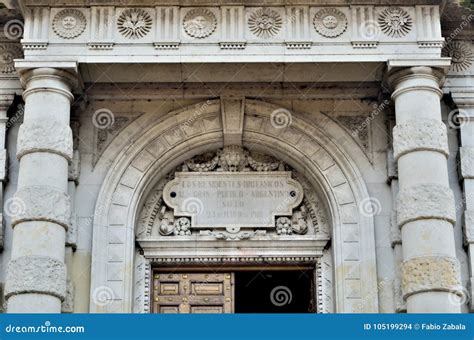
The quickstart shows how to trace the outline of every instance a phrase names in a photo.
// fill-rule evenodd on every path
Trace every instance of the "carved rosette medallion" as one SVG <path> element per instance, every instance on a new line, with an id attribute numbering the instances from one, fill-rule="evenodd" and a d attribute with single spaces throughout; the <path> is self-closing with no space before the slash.
<path id="1" fill-rule="evenodd" d="M 386 8 L 379 16 L 378 19 L 378 23 L 380 27 L 382 32 L 388 36 L 395 38 L 403 37 L 411 31 L 413 25 L 413 21 L 411 17 L 408 12 L 401 8 L 397 7 Z"/>
<path id="2" fill-rule="evenodd" d="M 251 32 L 257 37 L 267 39 L 276 36 L 280 31 L 282 27 L 282 19 L 280 15 L 275 11 L 269 8 L 262 8 L 253 12 L 250 16 L 248 20 L 248 25 Z"/>
<path id="3" fill-rule="evenodd" d="M 53 30 L 59 37 L 67 39 L 72 39 L 77 37 L 81 35 L 84 31 L 86 27 L 87 22 L 85 17 L 81 11 L 74 9 L 65 9 L 58 12 L 55 16 L 53 20 L 52 26 Z"/>
<path id="4" fill-rule="evenodd" d="M 7 44 L 0 46 L 0 72 L 5 74 L 9 74 L 15 72 L 14 63 L 14 59 L 22 57 L 22 51 L 20 46 L 12 44 Z"/>
<path id="5" fill-rule="evenodd" d="M 332 38 L 339 36 L 344 33 L 347 28 L 348 21 L 344 13 L 334 8 L 326 8 L 321 10 L 316 13 L 314 18 L 313 23 L 315 30 L 320 34 L 325 37 Z"/>
<path id="6" fill-rule="evenodd" d="M 474 61 L 474 54 L 469 44 L 459 41 L 452 41 L 443 48 L 442 53 L 442 57 L 450 57 L 452 62 L 451 65 L 451 69 L 457 72 L 465 71 L 471 67 Z"/>
<path id="7" fill-rule="evenodd" d="M 201 39 L 208 37 L 214 32 L 217 26 L 217 20 L 214 14 L 210 10 L 203 8 L 197 8 L 189 11 L 185 16 L 183 22 L 183 26 L 186 33 L 190 36 L 194 38 Z"/>
<path id="8" fill-rule="evenodd" d="M 131 39 L 138 39 L 143 37 L 147 35 L 150 31 L 152 27 L 152 19 L 149 13 L 143 9 L 137 8 L 134 8 L 125 10 L 121 13 L 117 20 L 117 26 L 120 33 L 125 37 Z"/>

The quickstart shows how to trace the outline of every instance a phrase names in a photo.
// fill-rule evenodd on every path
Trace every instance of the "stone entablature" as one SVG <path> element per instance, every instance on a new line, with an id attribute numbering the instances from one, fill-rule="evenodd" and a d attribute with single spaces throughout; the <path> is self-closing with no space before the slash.
<path id="1" fill-rule="evenodd" d="M 438 57 L 444 41 L 441 35 L 439 7 L 434 5 L 398 6 L 376 6 L 370 5 L 328 6 L 296 5 L 259 7 L 241 6 L 217 6 L 195 7 L 168 6 L 126 7 L 105 6 L 73 7 L 38 7 L 26 8 L 24 34 L 22 43 L 28 57 L 50 55 L 78 58 L 78 62 L 99 62 L 113 58 L 119 60 L 132 54 L 136 56 L 153 57 L 150 61 L 171 62 L 178 56 L 194 61 L 204 56 L 210 61 L 228 61 L 229 55 L 238 55 L 252 61 L 259 57 L 272 55 L 277 61 L 282 56 L 299 61 L 319 61 L 339 59 L 375 61 L 384 61 L 398 55 L 400 44 L 404 44 L 403 53 L 415 57 Z"/>

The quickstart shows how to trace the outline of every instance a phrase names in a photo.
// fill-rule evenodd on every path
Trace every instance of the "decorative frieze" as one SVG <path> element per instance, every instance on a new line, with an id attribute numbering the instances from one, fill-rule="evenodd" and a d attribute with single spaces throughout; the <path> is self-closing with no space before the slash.
<path id="1" fill-rule="evenodd" d="M 66 43 L 85 44 L 87 49 L 107 51 L 126 44 L 135 43 L 146 44 L 159 50 L 190 49 L 189 44 L 209 43 L 216 44 L 223 50 L 243 50 L 254 44 L 268 43 L 284 45 L 288 49 L 312 50 L 319 54 L 321 50 L 312 48 L 315 43 L 329 43 L 333 40 L 341 44 L 348 44 L 351 48 L 364 49 L 380 48 L 379 41 L 384 42 L 383 50 L 393 53 L 389 45 L 394 44 L 395 39 L 419 48 L 440 49 L 442 41 L 440 31 L 439 6 L 414 6 L 394 7 L 365 5 L 329 7 L 314 6 L 269 6 L 265 7 L 233 6 L 183 7 L 171 6 L 141 7 L 128 8 L 105 6 L 92 6 L 88 8 L 27 8 L 25 12 L 25 37 L 22 42 L 25 49 L 45 49 L 49 46 Z M 88 33 L 89 37 L 85 41 L 83 33 Z M 411 55 L 417 50 L 405 50 Z M 141 47 L 140 53 L 147 51 Z M 149 55 L 154 55 L 152 48 Z M 49 31 L 54 32 L 50 38 Z"/>
<path id="2" fill-rule="evenodd" d="M 397 199 L 397 219 L 399 228 L 409 222 L 424 219 L 438 219 L 448 221 L 454 225 L 456 218 L 453 192 L 448 187 L 432 184 L 419 184 L 421 185 L 412 186 L 399 191 Z"/>
<path id="3" fill-rule="evenodd" d="M 75 38 L 81 35 L 84 31 L 86 27 L 87 23 L 86 19 L 83 13 L 76 9 L 63 9 L 56 14 L 53 19 L 52 27 L 54 32 L 60 37 L 66 39 L 70 39 Z"/>
<path id="4" fill-rule="evenodd" d="M 53 121 L 45 121 L 41 123 L 24 123 L 20 126 L 17 143 L 18 144 L 17 153 L 18 159 L 29 153 L 40 152 L 44 152 L 55 153 L 63 156 L 69 161 L 71 161 L 73 152 L 72 137 L 72 132 L 70 127 L 65 125 L 59 125 Z"/>
<path id="5" fill-rule="evenodd" d="M 402 273 L 402 284 L 403 298 L 405 299 L 411 295 L 419 292 L 442 291 L 460 295 L 462 292 L 460 280 L 459 264 L 456 259 L 445 256 L 421 256 L 403 261 L 401 269 Z"/>
<path id="6" fill-rule="evenodd" d="M 11 223 L 13 227 L 19 223 L 27 221 L 47 221 L 56 223 L 62 226 L 66 229 L 69 227 L 71 215 L 71 205 L 69 196 L 64 192 L 52 187 L 37 185 L 39 186 L 29 186 L 17 191 L 14 197 L 15 200 L 18 204 L 19 208 L 15 210 Z"/>
<path id="7" fill-rule="evenodd" d="M 7 279 L 5 287 L 5 296 L 7 299 L 11 296 L 19 294 L 32 293 L 46 294 L 55 296 L 64 301 L 66 294 L 66 267 L 64 263 L 54 258 L 43 256 L 36 256 L 24 256 L 12 259 L 8 265 L 7 270 Z"/>
<path id="8" fill-rule="evenodd" d="M 436 151 L 448 156 L 449 153 L 447 139 L 447 133 L 446 126 L 440 120 L 430 119 L 418 119 L 416 120 L 408 120 L 396 125 L 393 130 L 393 146 L 395 159 L 397 160 L 402 156 L 410 152 L 426 150 L 427 151 Z"/>

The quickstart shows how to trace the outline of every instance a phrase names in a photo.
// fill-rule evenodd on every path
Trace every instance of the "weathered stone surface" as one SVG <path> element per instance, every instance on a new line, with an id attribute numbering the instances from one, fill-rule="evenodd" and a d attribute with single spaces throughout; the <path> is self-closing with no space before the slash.
<path id="1" fill-rule="evenodd" d="M 447 140 L 446 126 L 440 121 L 433 119 L 420 119 L 418 120 L 409 120 L 396 125 L 393 130 L 393 137 L 394 141 L 393 145 L 394 149 L 394 155 L 397 160 L 403 155 L 415 151 L 420 151 L 424 150 L 429 151 L 436 151 L 446 155 L 449 155 Z"/>
<path id="2" fill-rule="evenodd" d="M 465 240 L 464 240 L 466 244 L 469 243 L 473 243 L 474 241 L 474 210 L 470 209 L 468 209 L 464 211 L 464 219 L 463 228 Z"/>
<path id="3" fill-rule="evenodd" d="M 28 293 L 36 293 L 52 295 L 64 300 L 66 293 L 66 267 L 64 263 L 54 258 L 42 256 L 23 256 L 10 261 L 7 270 L 7 279 L 5 287 L 5 296 L 7 299 L 12 295 Z"/>
<path id="4" fill-rule="evenodd" d="M 397 198 L 397 216 L 398 226 L 400 227 L 409 222 L 422 219 L 441 219 L 446 220 L 454 224 L 456 219 L 453 193 L 450 188 L 438 185 L 426 184 L 421 185 L 416 185 L 400 191 Z"/>
<path id="5" fill-rule="evenodd" d="M 42 186 L 32 186 L 21 189 L 15 194 L 14 199 L 18 202 L 19 208 L 15 210 L 14 215 L 12 218 L 12 226 L 25 221 L 48 221 L 58 223 L 66 229 L 69 227 L 71 215 L 71 205 L 69 196 L 65 193 L 52 187 Z"/>
<path id="6" fill-rule="evenodd" d="M 461 175 L 463 179 L 474 179 L 474 147 L 470 147 L 464 146 L 459 149 L 460 155 L 460 161 Z"/>
<path id="7" fill-rule="evenodd" d="M 402 289 L 404 299 L 413 294 L 421 292 L 438 291 L 452 292 L 458 294 L 462 293 L 460 280 L 459 265 L 456 259 L 445 256 L 424 256 L 407 260 L 403 262 L 401 267 L 402 273 Z"/>
<path id="8" fill-rule="evenodd" d="M 36 152 L 44 152 L 55 153 L 63 156 L 70 162 L 72 158 L 73 150 L 72 129 L 68 126 L 60 125 L 53 121 L 53 122 L 44 121 L 40 123 L 25 123 L 20 126 L 18 137 L 18 145 L 17 156 L 19 159 L 26 154 Z"/>

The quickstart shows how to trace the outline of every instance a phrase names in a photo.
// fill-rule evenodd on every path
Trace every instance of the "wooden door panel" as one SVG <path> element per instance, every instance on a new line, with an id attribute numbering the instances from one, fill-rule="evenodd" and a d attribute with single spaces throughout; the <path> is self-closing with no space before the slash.
<path id="1" fill-rule="evenodd" d="M 154 273 L 153 290 L 153 313 L 232 313 L 234 310 L 234 273 Z"/>

